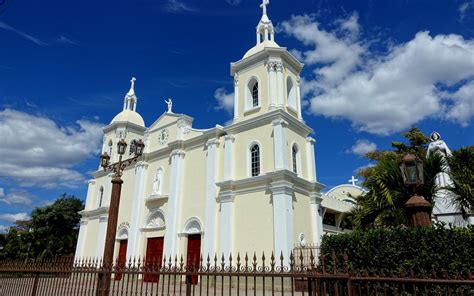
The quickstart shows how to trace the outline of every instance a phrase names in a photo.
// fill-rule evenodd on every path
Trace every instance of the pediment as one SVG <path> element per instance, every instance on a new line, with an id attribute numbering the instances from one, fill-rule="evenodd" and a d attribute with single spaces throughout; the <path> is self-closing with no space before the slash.
<path id="1" fill-rule="evenodd" d="M 174 125 L 177 125 L 180 120 L 186 121 L 191 126 L 194 119 L 191 117 L 187 115 L 183 114 L 179 114 L 164 112 L 148 129 L 149 132 L 166 127 Z"/>

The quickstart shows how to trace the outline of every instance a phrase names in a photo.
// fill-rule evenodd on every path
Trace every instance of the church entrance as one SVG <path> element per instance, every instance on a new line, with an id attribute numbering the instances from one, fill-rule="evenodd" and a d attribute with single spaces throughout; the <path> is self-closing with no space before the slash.
<path id="1" fill-rule="evenodd" d="M 146 255 L 145 264 L 147 271 L 157 271 L 161 268 L 162 264 L 163 251 L 164 237 L 156 237 L 154 238 L 148 238 L 147 243 Z M 159 278 L 159 274 L 145 274 L 144 279 L 145 282 L 158 282 Z"/>
<path id="2" fill-rule="evenodd" d="M 115 275 L 115 280 L 121 280 L 123 275 L 119 272 L 121 267 L 122 268 L 125 267 L 126 263 L 126 259 L 127 245 L 128 241 L 126 240 L 121 240 L 120 242 L 118 255 L 117 262 L 117 271 Z"/>
<path id="3" fill-rule="evenodd" d="M 188 235 L 187 256 L 187 265 L 188 269 L 195 270 L 199 269 L 200 258 L 201 236 L 201 234 L 191 234 L 193 235 Z M 187 276 L 186 279 L 186 283 L 189 284 L 196 285 L 198 282 L 198 277 L 197 275 L 195 276 Z"/>

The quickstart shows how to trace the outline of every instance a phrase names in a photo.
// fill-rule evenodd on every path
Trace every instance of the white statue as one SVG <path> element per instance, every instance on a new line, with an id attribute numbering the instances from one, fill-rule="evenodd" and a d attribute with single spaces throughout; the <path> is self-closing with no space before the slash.
<path id="1" fill-rule="evenodd" d="M 156 173 L 153 180 L 153 193 L 156 194 L 161 194 L 162 192 L 162 171 L 160 168 Z"/>
<path id="2" fill-rule="evenodd" d="M 428 147 L 426 156 L 428 157 L 433 154 L 439 154 L 443 159 L 445 167 L 442 172 L 438 173 L 436 177 L 436 185 L 440 188 L 450 186 L 452 185 L 452 181 L 448 174 L 449 170 L 449 167 L 447 163 L 447 158 L 452 156 L 452 152 L 447 145 L 441 138 L 440 134 L 436 132 L 432 132 L 431 137 L 430 136 L 431 142 Z"/>
<path id="3" fill-rule="evenodd" d="M 172 100 L 170 97 L 168 100 L 165 100 L 165 104 L 166 103 L 168 108 L 167 113 L 172 113 L 172 103 L 173 105 Z"/>

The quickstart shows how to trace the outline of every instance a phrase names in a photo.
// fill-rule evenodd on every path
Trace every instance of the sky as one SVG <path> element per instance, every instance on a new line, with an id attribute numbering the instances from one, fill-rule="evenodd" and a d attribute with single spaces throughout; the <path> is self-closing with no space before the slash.
<path id="1" fill-rule="evenodd" d="M 149 126 L 167 109 L 163 99 L 172 97 L 174 112 L 187 114 L 195 118 L 193 127 L 207 128 L 226 123 L 232 118 L 233 79 L 230 75 L 230 62 L 238 61 L 255 43 L 255 28 L 261 16 L 260 0 L 166 0 L 64 1 L 0 0 L 0 232 L 17 220 L 28 219 L 31 209 L 49 204 L 64 192 L 85 199 L 90 173 L 97 169 L 103 128 L 120 111 L 132 76 L 136 77 L 137 110 Z M 277 29 L 276 42 L 291 51 L 305 66 L 301 75 L 305 123 L 315 130 L 317 178 L 329 188 L 347 182 L 360 168 L 371 164 L 362 155 L 376 149 L 389 149 L 391 140 L 400 140 L 402 132 L 416 125 L 427 135 L 436 130 L 453 150 L 474 144 L 474 0 L 401 0 L 393 1 L 371 0 L 271 0 L 267 13 Z"/>

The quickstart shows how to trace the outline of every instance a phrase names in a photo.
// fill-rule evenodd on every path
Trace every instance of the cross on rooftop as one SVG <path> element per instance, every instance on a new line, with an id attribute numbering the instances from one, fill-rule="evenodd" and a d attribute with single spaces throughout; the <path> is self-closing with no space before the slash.
<path id="1" fill-rule="evenodd" d="M 261 7 L 263 11 L 263 15 L 266 15 L 267 14 L 266 5 L 270 4 L 269 3 L 269 0 L 262 0 L 262 4 L 259 6 Z"/>
<path id="2" fill-rule="evenodd" d="M 350 180 L 347 181 L 352 184 L 354 187 L 356 185 L 356 181 L 357 182 L 360 180 L 356 179 L 353 175 Z"/>

